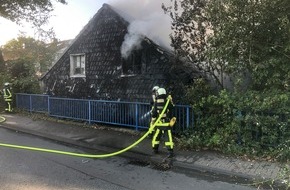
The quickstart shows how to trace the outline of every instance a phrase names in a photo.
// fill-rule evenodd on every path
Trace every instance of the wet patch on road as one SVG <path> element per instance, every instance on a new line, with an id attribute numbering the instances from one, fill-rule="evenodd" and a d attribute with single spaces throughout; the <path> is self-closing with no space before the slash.
<path id="1" fill-rule="evenodd" d="M 151 164 L 150 163 L 150 162 L 145 161 L 141 160 L 132 160 L 128 161 L 128 164 L 138 166 L 145 167 Z"/>

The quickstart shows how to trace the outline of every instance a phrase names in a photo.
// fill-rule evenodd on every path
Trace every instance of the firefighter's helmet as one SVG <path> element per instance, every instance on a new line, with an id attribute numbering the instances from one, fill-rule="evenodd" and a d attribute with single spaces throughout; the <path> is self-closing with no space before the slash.
<path id="1" fill-rule="evenodd" d="M 156 93 L 159 88 L 159 86 L 155 86 L 152 88 L 152 92 L 155 93 Z"/>
<path id="2" fill-rule="evenodd" d="M 8 87 L 10 85 L 7 81 L 4 85 L 6 87 Z"/>
<path id="3" fill-rule="evenodd" d="M 157 94 L 160 95 L 166 95 L 166 90 L 164 88 L 160 88 L 157 90 Z"/>

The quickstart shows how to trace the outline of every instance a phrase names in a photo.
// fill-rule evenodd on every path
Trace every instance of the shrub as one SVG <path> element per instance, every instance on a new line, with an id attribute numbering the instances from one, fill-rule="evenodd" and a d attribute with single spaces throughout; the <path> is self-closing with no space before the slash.
<path id="1" fill-rule="evenodd" d="M 240 93 L 223 90 L 216 95 L 209 95 L 193 103 L 193 107 L 195 111 L 196 118 L 195 125 L 195 130 L 192 135 L 183 136 L 183 142 L 187 147 L 200 146 L 207 147 L 213 149 L 218 149 L 225 152 L 240 153 L 247 153 L 253 156 L 272 156 L 283 161 L 289 159 L 290 150 L 289 149 L 289 113 L 290 109 L 289 102 L 289 93 L 276 90 L 270 90 L 262 92 L 254 91 L 248 91 L 242 94 Z M 184 136 L 189 138 L 185 140 Z"/>

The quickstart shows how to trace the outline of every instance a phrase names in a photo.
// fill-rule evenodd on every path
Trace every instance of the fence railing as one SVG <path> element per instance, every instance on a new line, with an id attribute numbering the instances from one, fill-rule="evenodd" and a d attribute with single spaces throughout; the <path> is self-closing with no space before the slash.
<path id="1" fill-rule="evenodd" d="M 16 107 L 31 112 L 37 112 L 46 113 L 51 116 L 76 120 L 85 121 L 89 123 L 102 123 L 135 128 L 137 130 L 148 129 L 150 120 L 150 113 L 151 107 L 149 103 L 130 102 L 120 101 L 89 100 L 85 99 L 76 99 L 52 97 L 48 95 L 18 93 L 16 96 Z M 177 122 L 174 128 L 175 133 L 187 130 L 193 130 L 194 126 L 194 116 L 192 108 L 187 105 L 176 105 L 173 111 L 174 114 L 177 118 Z"/>

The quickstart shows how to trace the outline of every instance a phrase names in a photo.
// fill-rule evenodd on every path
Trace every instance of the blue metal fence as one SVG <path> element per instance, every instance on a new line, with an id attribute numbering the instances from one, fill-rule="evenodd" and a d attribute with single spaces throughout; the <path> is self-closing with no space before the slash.
<path id="1" fill-rule="evenodd" d="M 146 129 L 148 128 L 150 120 L 150 111 L 151 107 L 149 103 L 128 102 L 122 101 L 87 100 L 85 99 L 75 99 L 51 97 L 47 95 L 31 94 L 18 93 L 16 96 L 16 107 L 31 112 L 37 112 L 46 113 L 51 116 L 76 120 L 85 121 L 91 123 L 100 123 L 131 127 L 137 130 Z M 193 130 L 194 124 L 194 116 L 192 108 L 187 105 L 176 105 L 174 109 L 174 114 L 177 118 L 177 122 L 174 129 L 175 132 L 180 132 L 186 130 Z"/>

